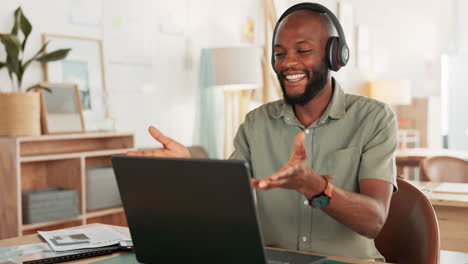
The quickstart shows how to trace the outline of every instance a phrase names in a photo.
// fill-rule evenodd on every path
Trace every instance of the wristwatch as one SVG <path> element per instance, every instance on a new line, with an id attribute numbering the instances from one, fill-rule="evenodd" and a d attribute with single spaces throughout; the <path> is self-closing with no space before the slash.
<path id="1" fill-rule="evenodd" d="M 333 190 L 333 186 L 328 179 L 329 178 L 323 177 L 326 181 L 326 186 L 323 192 L 313 197 L 309 200 L 309 205 L 313 207 L 314 208 L 322 209 L 326 207 L 329 203 L 332 196 Z"/>

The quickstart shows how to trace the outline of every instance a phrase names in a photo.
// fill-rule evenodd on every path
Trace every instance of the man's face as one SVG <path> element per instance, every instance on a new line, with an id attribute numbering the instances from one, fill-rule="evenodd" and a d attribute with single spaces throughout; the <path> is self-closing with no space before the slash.
<path id="1" fill-rule="evenodd" d="M 275 41 L 274 50 L 275 61 L 274 68 L 277 74 L 283 93 L 286 103 L 291 104 L 305 105 L 316 96 L 318 95 L 325 86 L 329 72 L 325 55 L 326 43 L 328 39 L 328 34 L 321 21 L 317 18 L 302 14 L 298 12 L 293 13 L 284 20 L 278 29 Z"/>

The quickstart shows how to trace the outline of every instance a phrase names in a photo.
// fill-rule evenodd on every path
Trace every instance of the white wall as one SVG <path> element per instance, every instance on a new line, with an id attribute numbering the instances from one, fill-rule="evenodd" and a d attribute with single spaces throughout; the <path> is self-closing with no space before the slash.
<path id="1" fill-rule="evenodd" d="M 449 55 L 450 63 L 449 69 L 451 72 L 448 82 L 448 142 L 449 148 L 468 150 L 468 109 L 467 105 L 468 97 L 468 77 L 466 64 L 468 60 L 468 31 L 466 27 L 468 24 L 468 1 L 462 0 L 456 0 L 456 9 L 457 11 L 455 17 L 457 22 L 456 27 L 457 44 L 454 49 Z"/>
<path id="2" fill-rule="evenodd" d="M 377 73 L 377 78 L 401 78 L 411 80 L 415 97 L 423 97 L 440 95 L 440 77 L 439 66 L 441 54 L 450 50 L 454 35 L 453 5 L 452 1 L 438 1 L 432 0 L 428 1 L 420 0 L 406 1 L 402 0 L 386 1 L 377 1 L 353 0 L 357 13 L 357 24 L 363 24 L 368 25 L 371 31 L 374 63 L 378 62 L 381 57 L 388 62 L 386 69 Z"/>

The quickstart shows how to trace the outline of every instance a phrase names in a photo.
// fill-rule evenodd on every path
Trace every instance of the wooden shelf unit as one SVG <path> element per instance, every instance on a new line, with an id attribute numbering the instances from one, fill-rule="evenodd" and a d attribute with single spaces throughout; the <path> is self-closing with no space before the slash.
<path id="1" fill-rule="evenodd" d="M 84 133 L 86 134 L 48 135 L 37 137 L 0 137 L 0 239 L 15 237 L 34 233 L 40 230 L 51 230 L 97 222 L 115 225 L 127 225 L 123 209 L 119 207 L 91 211 L 86 208 L 86 168 L 96 166 L 111 166 L 111 155 L 121 154 L 134 149 L 134 135 L 127 133 Z M 29 224 L 23 224 L 22 217 L 22 203 L 21 192 L 46 187 L 61 187 L 78 190 L 80 215 L 74 218 L 62 220 Z"/>

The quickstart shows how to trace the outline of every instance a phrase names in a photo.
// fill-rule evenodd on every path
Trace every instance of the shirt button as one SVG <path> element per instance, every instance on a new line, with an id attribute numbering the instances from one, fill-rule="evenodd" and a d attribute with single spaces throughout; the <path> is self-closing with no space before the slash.
<path id="1" fill-rule="evenodd" d="M 307 241 L 307 237 L 302 237 L 303 242 L 306 242 Z"/>
<path id="2" fill-rule="evenodd" d="M 310 132 L 309 129 L 306 129 L 305 132 L 307 134 L 311 133 Z"/>
<path id="3" fill-rule="evenodd" d="M 309 203 L 306 199 L 304 202 L 304 205 L 308 206 L 309 204 Z"/>

